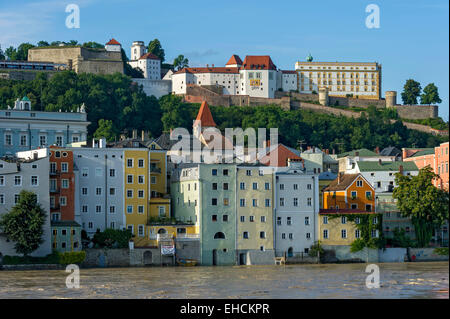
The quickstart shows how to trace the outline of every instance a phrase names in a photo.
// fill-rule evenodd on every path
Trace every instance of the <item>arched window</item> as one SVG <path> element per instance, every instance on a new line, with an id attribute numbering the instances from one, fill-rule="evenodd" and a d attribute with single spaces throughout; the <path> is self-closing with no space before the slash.
<path id="1" fill-rule="evenodd" d="M 225 239 L 225 236 L 223 232 L 218 232 L 214 235 L 214 239 Z"/>
<path id="2" fill-rule="evenodd" d="M 163 228 L 162 228 L 158 230 L 158 234 L 165 234 L 166 232 L 167 231 Z"/>

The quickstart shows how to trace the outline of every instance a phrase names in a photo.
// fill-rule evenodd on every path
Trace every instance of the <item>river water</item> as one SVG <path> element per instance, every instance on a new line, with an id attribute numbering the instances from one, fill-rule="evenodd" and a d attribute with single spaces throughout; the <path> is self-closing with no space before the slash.
<path id="1" fill-rule="evenodd" d="M 67 273 L 63 270 L 13 271 L 0 271 L 0 298 L 193 298 L 280 298 L 284 299 L 295 298 L 443 298 L 449 298 L 449 262 L 430 262 L 426 263 L 380 263 L 380 288 L 367 289 L 365 283 L 367 275 L 365 271 L 367 264 L 335 264 L 313 265 L 207 267 L 162 267 L 140 268 L 100 268 L 80 270 L 80 289 L 68 289 L 65 285 Z"/>

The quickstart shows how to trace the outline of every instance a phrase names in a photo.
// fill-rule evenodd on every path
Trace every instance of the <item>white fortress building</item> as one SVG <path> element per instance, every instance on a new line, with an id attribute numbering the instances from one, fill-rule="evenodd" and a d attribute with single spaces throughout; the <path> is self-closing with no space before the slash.
<path id="1" fill-rule="evenodd" d="M 161 60 L 155 55 L 147 51 L 143 41 L 133 41 L 131 48 L 131 58 L 129 62 L 129 65 L 136 69 L 140 69 L 143 73 L 144 78 L 133 78 L 133 81 L 142 86 L 144 91 L 148 96 L 153 95 L 158 98 L 171 92 L 171 80 L 161 80 Z"/>
<path id="2" fill-rule="evenodd" d="M 306 62 L 295 62 L 295 69 L 298 74 L 298 87 L 299 93 L 312 93 L 314 90 L 317 94 L 320 87 L 326 87 L 329 91 L 329 95 L 342 97 L 351 96 L 363 99 L 381 99 L 381 65 L 376 62 L 313 62 L 313 58 L 310 54 L 306 59 Z"/>
<path id="3" fill-rule="evenodd" d="M 184 68 L 172 74 L 172 92 L 175 94 L 186 94 L 187 85 L 192 84 L 202 86 L 222 86 L 224 95 L 247 95 L 253 97 L 274 98 L 275 92 L 279 89 L 284 91 L 297 90 L 297 75 L 295 71 L 284 71 L 277 69 L 270 56 L 246 56 L 243 62 L 238 55 L 233 55 L 224 67 L 218 67 L 206 65 L 206 67 L 190 67 Z"/>

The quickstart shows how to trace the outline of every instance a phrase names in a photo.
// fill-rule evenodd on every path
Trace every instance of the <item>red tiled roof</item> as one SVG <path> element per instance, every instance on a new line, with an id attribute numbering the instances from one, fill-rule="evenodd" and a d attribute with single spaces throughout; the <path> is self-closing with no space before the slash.
<path id="1" fill-rule="evenodd" d="M 143 55 L 138 59 L 147 59 L 160 60 L 160 58 L 155 55 L 151 53 L 147 53 Z"/>
<path id="2" fill-rule="evenodd" d="M 248 70 L 276 70 L 276 66 L 273 63 L 270 57 L 271 56 L 246 56 L 246 57 L 243 63 L 243 69 Z"/>
<path id="3" fill-rule="evenodd" d="M 376 212 L 372 212 L 354 209 L 320 209 L 319 212 L 320 215 L 335 214 L 376 214 Z"/>
<path id="4" fill-rule="evenodd" d="M 342 174 L 340 178 L 341 179 L 337 178 L 328 185 L 329 186 L 324 189 L 325 193 L 327 191 L 341 191 L 346 190 L 349 186 L 353 184 L 353 182 L 361 175 L 359 174 Z"/>
<path id="5" fill-rule="evenodd" d="M 223 73 L 238 74 L 239 72 L 239 68 L 235 67 L 195 67 L 191 68 L 184 68 L 174 73 L 174 74 L 189 73 Z"/>
<path id="6" fill-rule="evenodd" d="M 226 64 L 227 65 L 242 65 L 242 61 L 238 55 L 232 55 L 232 56 Z"/>
<path id="7" fill-rule="evenodd" d="M 271 151 L 270 151 L 264 156 L 260 159 L 260 162 L 264 165 L 282 167 L 284 167 L 288 165 L 288 159 L 301 160 L 302 160 L 302 158 L 290 150 L 284 145 L 280 143 L 279 143 L 277 147 Z M 272 159 L 277 162 L 272 162 Z M 276 158 L 272 158 L 273 155 Z"/>
<path id="8" fill-rule="evenodd" d="M 206 101 L 203 101 L 200 108 L 196 119 L 194 123 L 194 126 L 198 125 L 201 120 L 201 126 L 204 127 L 213 127 L 217 126 L 213 119 L 211 112 Z"/>
<path id="9" fill-rule="evenodd" d="M 120 45 L 120 43 L 116 40 L 113 38 L 107 43 L 105 44 L 108 45 Z"/>

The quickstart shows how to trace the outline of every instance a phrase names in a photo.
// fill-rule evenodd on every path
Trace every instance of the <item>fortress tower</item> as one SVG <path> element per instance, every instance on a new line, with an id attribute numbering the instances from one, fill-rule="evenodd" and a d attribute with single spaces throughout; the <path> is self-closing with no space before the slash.
<path id="1" fill-rule="evenodd" d="M 396 104 L 397 106 L 396 98 L 397 100 L 397 92 L 395 91 L 386 91 L 385 93 L 385 97 L 386 107 L 394 107 Z"/>
<path id="2" fill-rule="evenodd" d="M 145 54 L 145 46 L 143 41 L 135 41 L 132 43 L 131 50 L 131 60 L 133 61 L 137 60 L 142 56 Z"/>

